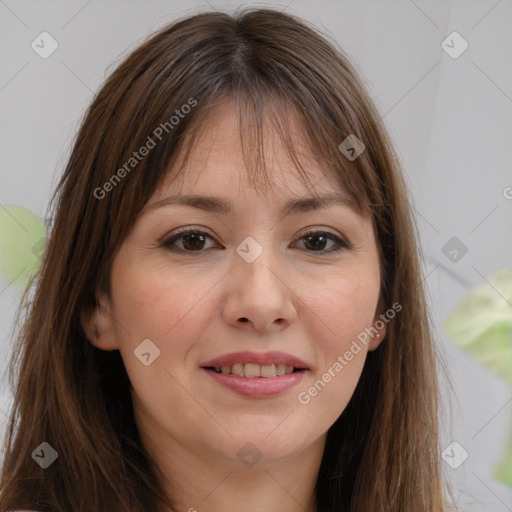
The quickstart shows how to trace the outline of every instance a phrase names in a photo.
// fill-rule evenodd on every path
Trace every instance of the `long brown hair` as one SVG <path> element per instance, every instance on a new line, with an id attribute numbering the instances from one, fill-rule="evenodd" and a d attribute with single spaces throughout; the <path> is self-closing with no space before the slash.
<path id="1" fill-rule="evenodd" d="M 330 429 L 318 478 L 316 496 L 319 511 L 381 512 L 444 511 L 445 502 L 438 443 L 438 400 L 437 361 L 424 296 L 414 225 L 399 165 L 382 122 L 352 66 L 336 45 L 297 18 L 271 9 L 250 10 L 230 14 L 210 12 L 192 16 L 165 26 L 134 51 L 117 67 L 96 95 L 79 129 L 67 167 L 51 202 L 53 222 L 43 260 L 30 297 L 26 293 L 22 302 L 27 306 L 11 366 L 15 397 L 6 443 L 1 484 L 0 511 L 27 508 L 56 511 L 149 511 L 162 501 L 173 507 L 158 483 L 158 470 L 144 449 L 134 423 L 129 381 L 119 353 L 98 350 L 87 340 L 79 317 L 94 304 L 97 290 L 110 293 L 110 267 L 117 249 L 130 231 L 138 214 L 164 178 L 177 178 L 189 156 L 206 114 L 228 96 L 236 101 L 240 132 L 251 178 L 260 187 L 268 181 L 262 146 L 263 122 L 271 120 L 305 182 L 310 185 L 287 129 L 292 115 L 300 124 L 304 139 L 324 169 L 334 176 L 363 212 L 372 215 L 380 255 L 382 276 L 380 306 L 383 311 L 398 302 L 403 310 L 388 326 L 386 337 L 377 350 L 369 353 L 359 382 L 349 405 Z M 48 442 L 58 454 L 58 460 L 44 470 L 30 456 L 41 442 Z M 355 135 L 367 148 L 352 162 L 337 147 L 350 135 Z M 155 143 L 137 163 L 131 161 L 134 151 L 150 142 Z M 170 119 L 181 111 L 178 123 Z"/>

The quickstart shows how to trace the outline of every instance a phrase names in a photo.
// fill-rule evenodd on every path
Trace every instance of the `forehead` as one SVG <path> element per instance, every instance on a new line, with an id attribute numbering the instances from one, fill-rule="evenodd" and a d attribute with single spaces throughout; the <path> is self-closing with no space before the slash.
<path id="1" fill-rule="evenodd" d="M 255 121 L 248 119 L 240 119 L 235 101 L 231 99 L 216 105 L 202 120 L 190 151 L 182 161 L 178 159 L 175 164 L 182 169 L 178 174 L 170 173 L 168 178 L 163 181 L 160 191 L 166 194 L 177 194 L 220 195 L 224 197 L 233 197 L 243 193 L 253 193 L 272 202 L 286 196 L 292 196 L 336 194 L 344 197 L 347 202 L 351 201 L 327 167 L 318 161 L 308 144 L 297 116 L 289 116 L 284 141 L 282 131 L 277 130 L 273 122 L 273 117 L 265 118 L 259 138 L 256 134 Z M 297 161 L 302 169 L 300 173 L 297 168 Z M 258 154 L 263 158 L 258 161 Z"/>

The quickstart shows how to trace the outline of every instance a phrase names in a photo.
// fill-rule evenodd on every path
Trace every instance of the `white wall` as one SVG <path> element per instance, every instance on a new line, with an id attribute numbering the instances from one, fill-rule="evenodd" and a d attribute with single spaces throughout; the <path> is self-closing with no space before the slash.
<path id="1" fill-rule="evenodd" d="M 512 5 L 509 0 L 423 1 L 418 0 L 330 1 L 294 0 L 286 10 L 305 18 L 334 35 L 364 77 L 399 149 L 414 199 L 424 250 L 434 320 L 438 327 L 440 344 L 445 351 L 457 395 L 453 403 L 453 424 L 444 434 L 445 445 L 456 439 L 471 455 L 458 470 L 446 468 L 460 489 L 458 501 L 462 511 L 497 512 L 512 510 L 512 490 L 491 479 L 491 468 L 499 457 L 512 417 L 512 390 L 455 346 L 443 331 L 441 321 L 467 291 L 494 270 L 512 266 L 512 200 L 507 200 L 502 191 L 512 184 L 512 145 L 510 140 L 512 124 Z M 156 28 L 176 18 L 208 8 L 207 2 L 143 1 L 6 1 L 0 2 L 0 163 L 0 204 L 22 204 L 44 218 L 49 197 L 64 166 L 79 120 L 105 75 L 117 61 Z M 0 279 L 0 347 L 7 358 L 9 351 L 9 329 L 20 290 Z M 29 45 L 43 31 L 48 31 L 60 44 L 56 52 L 47 59 L 40 58 Z M 453 59 L 442 50 L 441 43 L 453 31 L 459 32 L 470 46 L 459 58 Z M 455 235 L 469 248 L 467 255 L 457 263 L 450 262 L 440 249 Z M 210 1 L 209 6 L 229 9 L 241 3 Z M 256 5 L 282 6 L 286 4 L 260 2 Z"/>

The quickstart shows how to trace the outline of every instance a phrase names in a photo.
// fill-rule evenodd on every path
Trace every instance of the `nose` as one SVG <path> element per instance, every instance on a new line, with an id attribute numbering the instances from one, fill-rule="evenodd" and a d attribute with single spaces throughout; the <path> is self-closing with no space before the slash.
<path id="1" fill-rule="evenodd" d="M 233 258 L 232 270 L 229 274 L 224 298 L 223 317 L 228 324 L 237 328 L 252 329 L 260 333 L 279 332 L 292 324 L 298 314 L 294 305 L 296 295 L 292 290 L 290 273 L 284 270 L 283 265 L 279 265 L 276 258 L 272 258 L 269 250 L 265 250 L 253 263 L 248 263 L 236 254 Z"/>

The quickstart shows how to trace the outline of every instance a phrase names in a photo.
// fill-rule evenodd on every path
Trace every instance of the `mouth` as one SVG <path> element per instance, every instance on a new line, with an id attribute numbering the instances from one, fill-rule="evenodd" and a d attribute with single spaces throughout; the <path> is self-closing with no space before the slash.
<path id="1" fill-rule="evenodd" d="M 296 357 L 280 352 L 257 353 L 251 352 L 239 352 L 222 356 L 204 363 L 201 367 L 214 381 L 238 395 L 253 398 L 265 398 L 277 396 L 297 385 L 309 369 L 305 362 Z"/>

